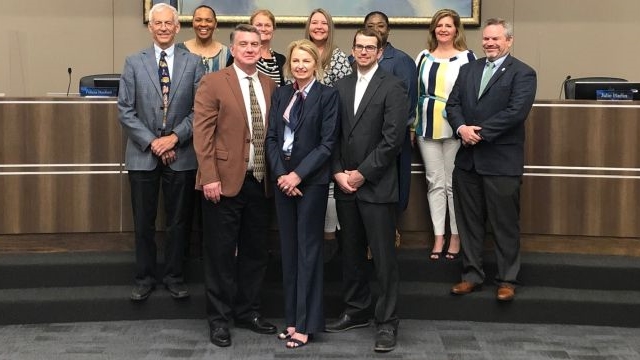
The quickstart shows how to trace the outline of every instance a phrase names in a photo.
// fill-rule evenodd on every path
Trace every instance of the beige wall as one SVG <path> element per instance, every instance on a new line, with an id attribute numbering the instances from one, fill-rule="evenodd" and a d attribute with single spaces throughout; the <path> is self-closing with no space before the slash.
<path id="1" fill-rule="evenodd" d="M 150 45 L 150 36 L 142 22 L 142 0 L 68 0 L 44 1 L 2 0 L 4 5 L 0 17 L 0 92 L 10 96 L 39 96 L 51 92 L 66 92 L 68 79 L 67 68 L 73 68 L 71 91 L 77 91 L 77 80 L 85 74 L 120 72 L 126 55 Z M 569 74 L 574 77 L 604 75 L 622 77 L 631 80 L 640 80 L 635 64 L 640 56 L 640 49 L 637 45 L 638 15 L 640 11 L 640 0 L 482 0 L 481 19 L 500 15 L 514 23 L 515 35 L 513 54 L 533 66 L 538 72 L 538 99 L 558 98 L 561 81 Z M 395 46 L 404 50 L 413 57 L 425 46 L 425 29 L 409 29 L 395 28 L 390 39 Z M 277 29 L 274 49 L 282 51 L 290 41 L 302 36 L 303 31 L 302 26 Z M 349 49 L 354 27 L 337 29 L 338 43 L 343 50 Z M 468 43 L 475 52 L 481 54 L 479 28 L 469 28 L 467 32 Z M 192 29 L 186 26 L 178 37 L 180 42 L 192 36 Z M 223 26 L 217 36 L 226 43 L 230 26 Z"/>

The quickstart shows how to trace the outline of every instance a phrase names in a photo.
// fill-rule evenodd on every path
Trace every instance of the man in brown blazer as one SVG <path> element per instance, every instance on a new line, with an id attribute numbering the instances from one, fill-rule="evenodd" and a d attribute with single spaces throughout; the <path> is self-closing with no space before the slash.
<path id="1" fill-rule="evenodd" d="M 211 343 L 222 347 L 231 345 L 228 322 L 235 318 L 235 325 L 260 333 L 269 334 L 276 333 L 277 329 L 261 317 L 259 295 L 267 264 L 268 204 L 266 198 L 267 178 L 264 154 L 264 141 L 271 96 L 277 86 L 271 79 L 257 71 L 256 64 L 260 57 L 260 34 L 256 28 L 250 25 L 240 24 L 232 32 L 230 49 L 234 58 L 233 65 L 203 77 L 196 94 L 194 113 L 194 146 L 199 166 L 196 179 L 196 188 L 203 191 L 202 204 L 206 301 Z"/>

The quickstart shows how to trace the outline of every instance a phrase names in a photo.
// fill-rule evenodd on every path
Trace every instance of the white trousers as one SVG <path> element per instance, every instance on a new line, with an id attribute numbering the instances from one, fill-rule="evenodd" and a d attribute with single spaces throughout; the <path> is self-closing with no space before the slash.
<path id="1" fill-rule="evenodd" d="M 426 178 L 428 186 L 428 199 L 430 212 L 434 230 L 434 235 L 445 235 L 445 223 L 448 206 L 451 234 L 458 234 L 455 216 L 452 187 L 452 174 L 454 166 L 455 157 L 460 145 L 460 140 L 453 138 L 438 140 L 426 139 L 418 135 L 417 142 L 424 163 Z"/>

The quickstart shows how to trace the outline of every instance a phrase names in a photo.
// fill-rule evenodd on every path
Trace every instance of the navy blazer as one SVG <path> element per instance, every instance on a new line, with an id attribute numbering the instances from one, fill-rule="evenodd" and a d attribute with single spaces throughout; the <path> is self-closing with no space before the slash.
<path id="1" fill-rule="evenodd" d="M 285 166 L 282 148 L 284 143 L 285 122 L 283 117 L 286 109 L 295 92 L 292 84 L 277 88 L 272 97 L 269 118 L 269 124 L 265 141 L 265 149 L 270 169 L 271 179 L 275 182 L 279 176 L 288 174 L 292 169 L 302 180 L 300 186 L 312 184 L 328 184 L 331 178 L 330 165 L 329 160 L 335 144 L 340 120 L 338 91 L 317 81 L 312 85 L 304 102 L 301 118 L 294 133 L 294 139 L 289 168 Z"/>
<path id="2" fill-rule="evenodd" d="M 478 95 L 481 80 L 487 57 L 469 63 L 462 66 L 455 84 L 449 96 L 446 107 L 447 119 L 455 133 L 461 125 L 473 125 L 482 127 L 480 134 L 482 141 L 472 146 L 462 146 L 456 155 L 455 166 L 465 170 L 475 170 L 478 174 L 485 175 L 519 176 L 523 175 L 525 130 L 524 124 L 535 99 L 537 82 L 535 70 L 508 54 L 503 63 L 495 72 L 480 97 Z"/>
<path id="3" fill-rule="evenodd" d="M 409 106 L 405 87 L 400 79 L 378 67 L 366 89 L 355 115 L 354 110 L 355 89 L 357 78 L 357 71 L 338 81 L 335 86 L 340 93 L 341 111 L 341 128 L 336 149 L 332 158 L 332 170 L 334 174 L 348 170 L 357 170 L 365 177 L 365 183 L 353 194 L 345 194 L 336 187 L 334 194 L 335 199 L 352 199 L 354 196 L 361 200 L 373 203 L 390 203 L 398 201 L 398 180 L 396 164 L 396 158 L 404 141 Z"/>

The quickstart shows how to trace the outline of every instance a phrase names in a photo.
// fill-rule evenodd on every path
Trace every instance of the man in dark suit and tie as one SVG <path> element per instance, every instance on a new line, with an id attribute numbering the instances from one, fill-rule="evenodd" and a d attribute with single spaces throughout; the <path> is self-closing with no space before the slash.
<path id="1" fill-rule="evenodd" d="M 343 234 L 343 278 L 345 310 L 336 321 L 325 326 L 327 332 L 337 332 L 368 325 L 371 296 L 367 266 L 366 247 L 370 247 L 376 274 L 381 291 L 375 306 L 374 318 L 377 328 L 374 350 L 382 353 L 395 349 L 398 323 L 396 311 L 399 277 L 395 251 L 396 210 L 398 199 L 398 183 L 396 159 L 404 140 L 408 113 L 408 101 L 404 85 L 401 80 L 378 67 L 378 60 L 382 54 L 382 40 L 379 33 L 371 29 L 357 30 L 354 40 L 352 53 L 356 60 L 357 71 L 335 83 L 340 95 L 342 121 L 335 151 L 332 157 L 332 169 L 337 187 L 335 194 L 337 211 Z"/>
<path id="2" fill-rule="evenodd" d="M 496 279 L 498 285 L 497 298 L 500 302 L 513 300 L 520 266 L 519 201 L 524 162 L 525 121 L 535 99 L 536 87 L 536 72 L 530 67 L 509 54 L 513 39 L 512 25 L 501 19 L 488 19 L 483 27 L 482 44 L 486 57 L 464 65 L 461 69 L 446 106 L 447 119 L 462 141 L 462 145 L 457 153 L 453 175 L 453 190 L 458 227 L 461 239 L 463 266 L 462 281 L 451 288 L 451 293 L 459 295 L 467 294 L 481 287 L 485 279 L 482 263 L 482 255 L 487 221 L 493 230 L 498 271 Z"/>
<path id="3" fill-rule="evenodd" d="M 267 265 L 268 204 L 266 196 L 269 190 L 265 162 L 264 142 L 271 96 L 277 87 L 276 83 L 267 76 L 257 71 L 256 64 L 260 58 L 260 33 L 255 27 L 242 23 L 232 32 L 230 49 L 234 59 L 233 65 L 203 77 L 195 98 L 194 144 L 199 166 L 195 184 L 202 192 L 203 236 L 206 301 L 211 343 L 223 347 L 232 344 L 228 324 L 234 318 L 236 327 L 243 327 L 259 333 L 276 334 L 276 327 L 263 319 L 260 313 L 260 292 Z"/>
<path id="4" fill-rule="evenodd" d="M 180 28 L 177 11 L 168 4 L 157 4 L 150 9 L 148 28 L 154 40 L 154 46 L 127 57 L 120 82 L 118 101 L 119 119 L 128 138 L 125 157 L 125 167 L 129 175 L 135 232 L 136 264 L 135 286 L 131 294 L 131 300 L 138 301 L 146 299 L 154 289 L 156 280 L 156 262 L 155 225 L 160 183 L 163 191 L 166 217 L 165 267 L 162 281 L 174 298 L 183 298 L 189 295 L 183 279 L 183 259 L 191 228 L 193 206 L 196 159 L 192 143 L 193 103 L 196 89 L 204 69 L 198 57 L 174 46 L 174 38 Z"/>

